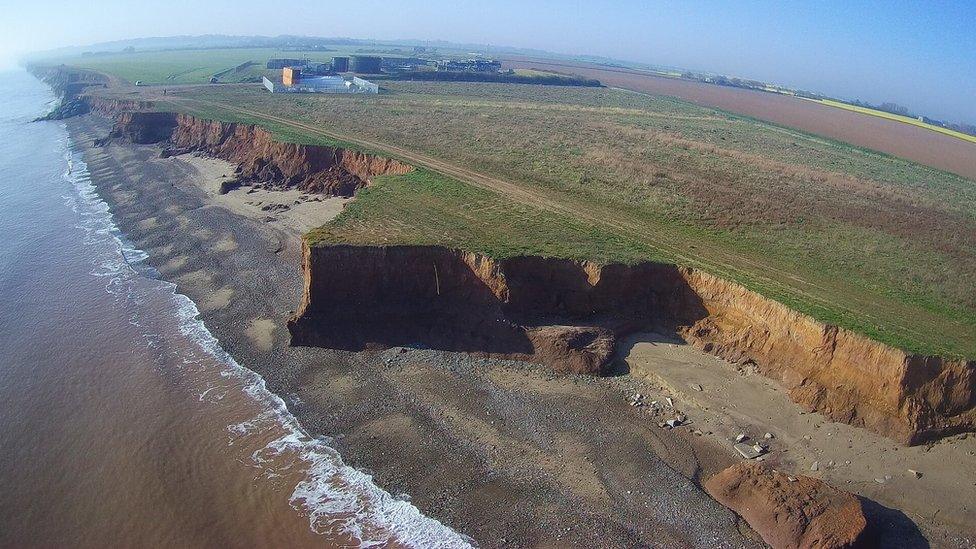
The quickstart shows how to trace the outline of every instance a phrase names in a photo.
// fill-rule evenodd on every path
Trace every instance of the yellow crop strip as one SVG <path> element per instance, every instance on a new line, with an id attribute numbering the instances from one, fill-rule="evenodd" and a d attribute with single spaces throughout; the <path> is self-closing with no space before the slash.
<path id="1" fill-rule="evenodd" d="M 816 99 L 808 99 L 822 104 L 851 111 L 896 121 L 905 123 L 924 128 L 970 142 L 976 143 L 976 136 L 970 135 L 924 122 L 914 118 L 890 113 L 874 109 L 856 106 L 838 101 L 826 99 L 822 100 Z"/>

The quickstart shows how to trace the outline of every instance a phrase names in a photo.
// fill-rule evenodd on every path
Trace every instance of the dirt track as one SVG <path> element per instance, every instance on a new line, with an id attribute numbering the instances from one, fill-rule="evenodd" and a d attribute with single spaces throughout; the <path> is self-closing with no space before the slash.
<path id="1" fill-rule="evenodd" d="M 893 155 L 951 172 L 976 181 L 976 145 L 956 138 L 907 124 L 827 106 L 783 95 L 654 76 L 626 69 L 613 69 L 587 64 L 575 64 L 529 59 L 510 59 L 505 62 L 505 68 L 529 68 L 573 73 L 600 80 L 603 84 L 635 91 L 675 97 L 704 106 L 716 108 L 753 117 Z"/>

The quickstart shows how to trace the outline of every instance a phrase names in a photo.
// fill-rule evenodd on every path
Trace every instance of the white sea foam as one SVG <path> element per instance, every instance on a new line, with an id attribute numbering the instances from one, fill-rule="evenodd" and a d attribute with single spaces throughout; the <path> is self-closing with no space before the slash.
<path id="1" fill-rule="evenodd" d="M 300 468 L 305 471 L 303 479 L 295 487 L 290 499 L 292 506 L 308 515 L 311 529 L 317 533 L 341 532 L 360 540 L 364 548 L 395 544 L 419 547 L 471 547 L 472 541 L 422 513 L 407 501 L 395 497 L 377 486 L 370 475 L 345 465 L 327 437 L 314 438 L 307 434 L 281 398 L 269 391 L 263 377 L 239 364 L 225 351 L 199 318 L 199 312 L 192 300 L 177 292 L 174 284 L 159 280 L 153 290 L 169 296 L 182 334 L 210 360 L 183 356 L 180 362 L 188 367 L 216 363 L 223 366 L 218 375 L 245 393 L 264 409 L 255 417 L 227 428 L 231 435 L 230 444 L 243 437 L 280 434 L 252 455 L 252 465 L 261 468 L 266 478 L 279 478 L 282 471 Z M 65 179 L 73 185 L 75 192 L 64 197 L 68 206 L 83 217 L 80 227 L 86 231 L 85 241 L 95 252 L 92 275 L 106 278 L 106 291 L 121 298 L 138 302 L 149 297 L 133 292 L 134 282 L 144 275 L 155 276 L 154 271 L 140 264 L 149 256 L 129 243 L 114 222 L 108 205 L 98 196 L 86 164 L 77 153 L 67 150 Z M 208 384 L 208 388 L 198 395 L 201 401 L 218 386 Z M 159 335 L 146 333 L 147 345 L 154 346 Z M 141 327 L 137 309 L 130 322 Z M 215 403 L 225 394 L 219 391 Z"/>

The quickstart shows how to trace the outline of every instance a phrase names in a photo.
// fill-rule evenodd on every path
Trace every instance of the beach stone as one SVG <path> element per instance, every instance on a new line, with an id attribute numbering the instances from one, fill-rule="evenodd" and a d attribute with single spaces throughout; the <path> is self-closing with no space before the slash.
<path id="1" fill-rule="evenodd" d="M 855 495 L 833 488 L 816 478 L 801 476 L 794 477 L 773 470 L 760 463 L 741 462 L 711 477 L 705 484 L 706 491 L 715 499 L 738 514 L 771 546 L 777 548 L 844 548 L 856 546 L 862 536 L 867 524 L 860 501 Z"/>
<path id="2" fill-rule="evenodd" d="M 755 446 L 743 443 L 736 443 L 734 447 L 744 458 L 749 459 L 753 459 L 760 456 L 763 452 L 761 450 L 757 450 Z"/>

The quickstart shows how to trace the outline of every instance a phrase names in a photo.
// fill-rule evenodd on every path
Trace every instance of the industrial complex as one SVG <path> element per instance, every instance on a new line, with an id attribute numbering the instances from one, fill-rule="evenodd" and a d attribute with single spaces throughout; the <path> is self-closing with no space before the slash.
<path id="1" fill-rule="evenodd" d="M 412 74 L 427 74 L 434 72 L 460 74 L 484 74 L 501 72 L 501 62 L 489 59 L 449 59 L 437 61 L 414 57 L 402 57 L 386 58 L 368 55 L 334 56 L 330 63 L 314 62 L 306 58 L 272 58 L 267 61 L 266 68 L 270 70 L 281 70 L 280 77 L 262 77 L 264 85 L 271 93 L 378 93 L 379 89 L 376 84 L 357 76 L 343 78 L 342 73 L 355 73 L 359 75 L 371 75 L 387 73 L 399 75 Z"/>
<path id="2" fill-rule="evenodd" d="M 273 81 L 266 77 L 263 78 L 263 83 L 266 89 L 273 93 L 334 93 L 338 94 L 359 93 L 368 93 L 375 94 L 379 92 L 379 85 L 355 76 L 350 78 L 334 75 L 302 77 L 300 69 L 294 68 L 285 68 L 282 72 L 282 78 L 280 82 Z"/>
<path id="3" fill-rule="evenodd" d="M 307 59 L 275 58 L 269 59 L 266 65 L 267 69 L 281 69 L 280 78 L 271 79 L 266 76 L 262 78 L 264 86 L 272 93 L 333 93 L 337 94 L 364 93 L 376 94 L 380 91 L 378 85 L 357 76 L 346 78 L 337 73 L 353 72 L 370 74 L 381 72 L 382 58 L 370 56 L 352 56 L 350 57 L 334 57 L 330 63 L 313 62 Z"/>
<path id="4" fill-rule="evenodd" d="M 379 92 L 378 85 L 356 76 L 349 78 L 338 75 L 335 67 L 337 63 L 334 58 L 332 66 L 320 63 L 310 63 L 304 60 L 287 60 L 273 59 L 268 61 L 268 67 L 276 66 L 285 61 L 299 61 L 291 66 L 281 66 L 281 78 L 273 81 L 266 76 L 262 79 L 266 89 L 272 93 L 334 93 L 338 94 L 353 93 L 370 93 L 375 94 Z M 342 67 L 347 67 L 348 59 L 343 58 L 338 64 Z"/>

